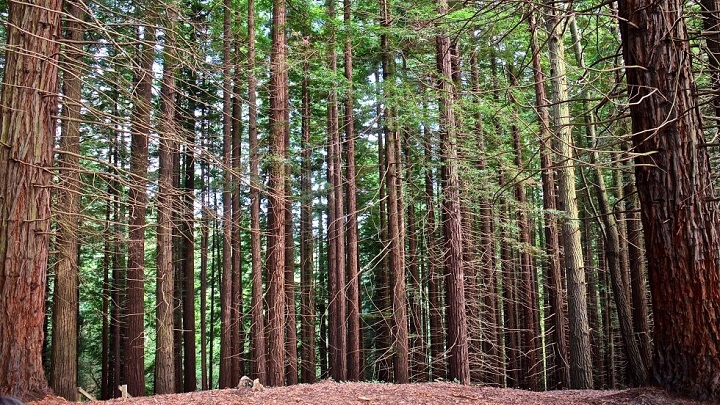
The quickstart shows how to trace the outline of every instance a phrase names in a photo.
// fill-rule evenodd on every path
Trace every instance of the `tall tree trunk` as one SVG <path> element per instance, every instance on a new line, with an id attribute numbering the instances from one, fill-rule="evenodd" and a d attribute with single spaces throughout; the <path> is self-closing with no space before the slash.
<path id="1" fill-rule="evenodd" d="M 231 17 L 232 13 L 230 0 L 224 0 L 223 19 L 223 60 L 222 75 L 223 79 L 222 88 L 223 92 L 222 141 L 223 164 L 222 169 L 223 174 L 222 211 L 223 240 L 222 249 L 222 272 L 220 290 L 220 314 L 221 318 L 219 388 L 228 388 L 238 384 L 232 380 L 232 279 L 232 233 L 233 229 L 232 214 L 232 130 L 231 63 L 232 59 L 231 50 Z"/>
<path id="2" fill-rule="evenodd" d="M 181 235 L 182 239 L 183 295 L 182 301 L 183 305 L 183 369 L 184 375 L 183 380 L 184 392 L 191 392 L 197 389 L 196 367 L 195 322 L 195 235 L 194 206 L 195 200 L 194 196 L 195 188 L 195 133 L 194 125 L 187 133 L 186 146 L 184 156 L 184 170 L 185 168 L 182 197 L 182 204 L 183 222 Z M 191 111 L 195 110 L 194 101 L 190 101 Z"/>
<path id="3" fill-rule="evenodd" d="M 533 270 L 529 250 L 531 245 L 530 240 L 530 228 L 527 211 L 527 194 L 524 183 L 519 179 L 515 179 L 514 186 L 515 199 L 518 205 L 515 211 L 515 220 L 518 229 L 519 257 L 518 276 L 519 274 L 518 303 L 522 308 L 522 313 L 517 314 L 523 318 L 519 325 L 521 329 L 521 352 L 523 365 L 521 371 L 524 379 L 520 383 L 523 388 L 534 390 L 539 390 L 539 376 L 540 372 L 537 368 L 537 354 L 539 350 L 536 338 L 540 337 L 540 330 L 536 331 L 534 320 L 538 311 L 537 304 L 534 299 L 537 294 L 533 292 L 536 288 L 532 274 Z M 513 146 L 515 153 L 515 165 L 521 177 L 524 170 L 520 134 L 520 130 L 516 123 L 520 119 L 515 106 L 512 116 L 511 130 Z M 517 84 L 512 72 L 510 72 L 509 84 L 514 88 Z M 518 105 L 511 92 L 508 92 L 509 101 L 513 104 Z"/>
<path id="4" fill-rule="evenodd" d="M 310 138 L 311 134 L 310 127 L 311 113 L 309 81 L 309 61 L 304 61 L 303 66 L 302 97 L 302 107 L 301 176 L 300 256 L 301 266 L 301 347 L 302 383 L 314 383 L 316 374 L 315 347 L 315 319 L 313 259 L 314 255 L 314 241 L 312 227 L 312 206 L 313 202 L 312 185 L 312 149 L 310 145 Z"/>
<path id="5" fill-rule="evenodd" d="M 0 111 L 0 200 L 4 201 L 0 213 L 0 307 L 3 311 L 0 320 L 0 390 L 0 395 L 13 395 L 25 400 L 42 398 L 48 390 L 41 358 L 50 221 L 50 186 L 52 182 L 53 141 L 55 136 L 58 85 L 57 74 L 62 7 L 62 1 L 48 0 L 29 3 L 13 2 L 9 3 L 4 75 Z"/>
<path id="6" fill-rule="evenodd" d="M 586 135 L 588 139 L 594 175 L 593 180 L 593 189 L 600 211 L 601 229 L 605 244 L 605 252 L 619 320 L 620 328 L 628 361 L 629 371 L 636 387 L 645 384 L 648 376 L 646 367 L 642 360 L 640 350 L 634 334 L 631 313 L 629 290 L 629 284 L 624 276 L 622 254 L 620 247 L 620 227 L 610 207 L 602 171 L 600 167 L 600 155 L 598 151 L 595 118 L 588 101 L 588 96 L 583 88 L 581 95 Z M 585 69 L 584 56 L 576 19 L 571 16 L 569 20 L 575 58 L 578 65 L 581 69 Z"/>
<path id="7" fill-rule="evenodd" d="M 557 13 L 563 12 L 562 6 L 558 11 L 556 3 L 548 3 L 548 15 L 547 24 L 550 35 L 548 40 L 552 85 L 554 125 L 556 137 L 554 148 L 558 161 L 558 199 L 566 214 L 566 218 L 562 224 L 562 232 L 564 251 L 564 258 L 567 276 L 569 329 L 570 333 L 570 388 L 587 389 L 593 387 L 590 339 L 589 334 L 585 276 L 581 243 L 581 235 L 578 222 L 578 211 L 575 184 L 575 170 L 572 157 L 573 143 L 568 104 L 567 82 L 563 42 L 565 18 Z"/>
<path id="8" fill-rule="evenodd" d="M 531 37 L 532 61 L 538 119 L 540 126 L 539 140 L 540 146 L 541 173 L 543 196 L 545 251 L 547 256 L 546 269 L 547 285 L 549 300 L 549 313 L 547 317 L 552 319 L 552 342 L 549 349 L 553 363 L 553 376 L 547 378 L 552 382 L 547 384 L 548 389 L 569 387 L 570 380 L 568 356 L 567 325 L 567 319 L 565 313 L 565 296 L 562 278 L 562 269 L 560 263 L 560 247 L 558 227 L 555 180 L 555 172 L 549 146 L 552 135 L 550 130 L 551 124 L 545 84 L 545 78 L 542 68 L 537 36 L 536 12 L 534 6 L 528 14 L 528 21 Z"/>
<path id="9" fill-rule="evenodd" d="M 391 321 L 387 318 L 390 311 L 389 262 L 388 255 L 383 254 L 377 267 L 378 272 L 375 283 L 376 295 L 376 304 L 379 314 L 376 343 L 376 355 L 379 359 L 377 367 L 377 379 L 381 381 L 390 382 L 391 376 L 389 357 L 391 342 Z M 379 239 L 382 245 L 383 252 L 387 251 L 388 244 L 386 184 L 387 180 L 385 175 L 387 168 L 385 154 L 384 137 L 384 130 L 379 130 L 378 135 L 378 166 L 380 183 L 379 198 L 379 214 L 380 220 Z M 378 121 L 382 115 L 380 103 L 378 104 L 376 114 Z M 379 75 L 376 71 L 375 78 L 379 82 Z"/>
<path id="10" fill-rule="evenodd" d="M 447 345 L 449 352 L 449 368 L 448 378 L 457 380 L 463 384 L 469 384 L 470 372 L 468 359 L 467 328 L 467 318 L 465 307 L 462 243 L 462 224 L 460 212 L 456 125 L 454 113 L 454 99 L 452 81 L 452 70 L 450 58 L 450 40 L 445 31 L 436 36 L 436 47 L 437 69 L 439 75 L 441 142 L 443 200 L 442 204 L 443 218 L 445 281 L 446 293 Z M 436 4 L 440 15 L 446 15 L 448 8 L 446 0 L 438 0 Z"/>
<path id="11" fill-rule="evenodd" d="M 201 236 L 200 259 L 200 342 L 201 364 L 201 390 L 208 390 L 210 385 L 208 379 L 207 338 L 207 278 L 209 238 L 209 203 L 207 173 L 207 163 L 201 162 L 201 174 L 200 178 L 201 200 L 201 209 L 200 230 Z"/>
<path id="12" fill-rule="evenodd" d="M 130 172 L 133 176 L 129 193 L 129 228 L 127 284 L 127 349 L 126 356 L 128 392 L 134 396 L 145 396 L 144 353 L 144 305 L 145 233 L 147 197 L 146 185 L 149 160 L 148 151 L 148 140 L 150 132 L 152 76 L 152 66 L 154 59 L 155 34 L 153 27 L 145 26 L 143 37 L 139 38 L 142 45 L 137 48 L 138 63 L 136 72 L 134 73 L 135 89 L 133 96 L 134 105 L 131 118 L 131 153 Z"/>
<path id="13" fill-rule="evenodd" d="M 394 381 L 398 383 L 409 383 L 409 362 L 407 308 L 405 284 L 405 269 L 404 242 L 401 238 L 402 221 L 401 217 L 402 213 L 398 204 L 401 198 L 400 179 L 399 134 L 395 120 L 393 108 L 386 101 L 384 122 L 383 123 L 386 141 L 385 150 L 387 203 L 390 281 L 392 301 L 392 333 L 394 352 L 393 359 Z M 383 95 L 387 101 L 390 96 L 390 83 L 394 75 L 394 62 L 390 51 L 388 34 L 382 34 L 381 39 L 383 78 L 383 82 L 386 86 Z M 380 0 L 381 22 L 382 27 L 391 27 L 388 0 Z"/>
<path id="14" fill-rule="evenodd" d="M 242 89 L 240 77 L 239 58 L 242 45 L 237 37 L 235 41 L 235 66 L 233 91 L 232 126 L 232 164 L 234 175 L 232 185 L 232 215 L 233 219 L 232 244 L 233 255 L 232 260 L 233 275 L 232 279 L 232 312 L 231 316 L 232 330 L 232 373 L 231 382 L 239 381 L 244 372 L 244 342 L 245 334 L 244 330 L 242 266 L 240 225 L 241 219 L 241 201 L 240 182 L 237 174 L 241 173 L 241 150 L 242 122 L 242 100 L 241 93 Z"/>
<path id="15" fill-rule="evenodd" d="M 488 199 L 489 191 L 485 190 L 478 198 L 480 240 L 477 254 L 479 262 L 478 283 L 481 287 L 477 298 L 480 311 L 479 321 L 482 332 L 482 355 L 487 365 L 486 369 L 482 370 L 483 376 L 481 381 L 491 385 L 500 385 L 500 378 L 502 374 L 502 366 L 499 351 L 500 343 L 498 339 L 497 326 L 495 321 L 497 310 L 497 296 L 495 279 L 496 269 L 492 205 Z M 484 155 L 485 147 L 485 138 L 482 124 L 483 118 L 478 109 L 475 118 L 474 132 L 478 151 L 480 151 L 477 168 L 482 172 L 487 169 L 487 162 Z M 481 101 L 479 96 L 480 92 L 480 80 L 477 51 L 471 54 L 471 85 L 474 96 L 473 102 L 479 105 Z"/>
<path id="16" fill-rule="evenodd" d="M 340 134 L 339 127 L 337 88 L 333 85 L 329 91 L 327 100 L 328 148 L 327 167 L 329 187 L 328 194 L 328 241 L 329 245 L 328 258 L 328 277 L 329 285 L 328 296 L 330 376 L 336 380 L 345 380 L 347 376 L 347 330 L 345 286 L 345 241 L 343 183 Z M 337 71 L 335 15 L 335 0 L 328 0 L 327 4 L 329 40 L 327 44 L 329 70 L 335 75 Z"/>
<path id="17" fill-rule="evenodd" d="M 66 10 L 69 16 L 64 37 L 67 40 L 63 62 L 63 91 L 64 95 L 60 164 L 60 185 L 57 209 L 57 261 L 55 267 L 55 277 L 53 299 L 53 310 L 50 382 L 54 393 L 70 401 L 75 401 L 77 394 L 78 286 L 78 225 L 80 178 L 79 174 L 81 85 L 82 43 L 84 32 L 82 25 L 83 12 L 79 4 L 69 0 L 66 4 Z"/>
<path id="18" fill-rule="evenodd" d="M 257 80 L 254 72 L 255 68 L 255 11 L 254 0 L 248 0 L 248 116 L 250 160 L 251 237 L 251 262 L 252 284 L 251 313 L 251 358 L 253 359 L 251 371 L 262 383 L 266 383 L 266 361 L 265 328 L 263 312 L 263 291 L 261 253 L 260 212 L 260 202 L 259 189 L 260 185 L 259 168 L 259 155 L 257 117 Z"/>
<path id="19" fill-rule="evenodd" d="M 176 15 L 172 5 L 167 11 L 168 15 L 164 59 L 164 67 L 161 92 L 161 104 L 162 124 L 159 151 L 159 170 L 157 204 L 158 219 L 157 234 L 157 260 L 156 311 L 157 321 L 156 325 L 155 384 L 155 394 L 167 394 L 175 392 L 174 347 L 174 323 L 173 318 L 174 286 L 172 220 L 174 208 L 175 191 L 173 185 L 173 164 L 172 151 L 177 148 L 177 130 L 175 120 L 176 108 L 175 104 L 176 90 L 176 69 L 177 65 L 174 38 L 174 32 Z"/>
<path id="20" fill-rule="evenodd" d="M 287 126 L 286 121 L 288 105 L 287 92 L 288 79 L 285 26 L 286 22 L 286 0 L 273 0 L 272 25 L 272 47 L 270 57 L 270 98 L 269 102 L 270 114 L 269 152 L 270 156 L 268 190 L 267 246 L 266 250 L 268 317 L 267 329 L 268 345 L 267 383 L 271 386 L 280 386 L 284 384 L 285 350 L 284 344 L 285 336 L 284 326 L 285 318 L 284 268 L 285 264 L 285 169 L 286 147 L 285 143 Z"/>
<path id="21" fill-rule="evenodd" d="M 348 83 L 345 95 L 344 115 L 345 127 L 345 143 L 347 194 L 347 223 L 346 227 L 347 243 L 346 283 L 347 291 L 347 380 L 358 381 L 361 377 L 362 343 L 360 339 L 360 310 L 361 306 L 359 290 L 360 280 L 358 240 L 357 199 L 356 170 L 355 165 L 355 137 L 353 104 L 354 106 L 351 14 L 351 0 L 343 0 L 344 12 L 345 35 L 344 44 L 344 74 Z"/>
<path id="22" fill-rule="evenodd" d="M 440 254 L 436 237 L 437 233 L 436 216 L 435 211 L 434 182 L 432 170 L 432 141 L 431 137 L 432 131 L 428 130 L 428 126 L 423 124 L 423 133 L 424 165 L 425 177 L 424 181 L 426 214 L 425 231 L 426 235 L 428 278 L 429 341 L 429 354 L 430 358 L 429 365 L 431 380 L 446 377 L 444 362 L 442 311 L 442 289 L 442 276 L 440 270 L 440 264 L 438 259 Z"/>
<path id="23" fill-rule="evenodd" d="M 636 166 L 636 178 L 647 250 L 649 276 L 653 307 L 655 356 L 652 370 L 655 383 L 673 392 L 708 400 L 720 401 L 720 386 L 717 382 L 720 375 L 720 335 L 717 331 L 717 320 L 720 315 L 720 289 L 716 288 L 720 275 L 720 236 L 718 232 L 720 221 L 713 193 L 707 149 L 703 147 L 702 123 L 690 62 L 690 51 L 682 4 L 677 0 L 654 1 L 631 0 L 619 3 L 620 25 L 629 91 L 630 105 Z"/>

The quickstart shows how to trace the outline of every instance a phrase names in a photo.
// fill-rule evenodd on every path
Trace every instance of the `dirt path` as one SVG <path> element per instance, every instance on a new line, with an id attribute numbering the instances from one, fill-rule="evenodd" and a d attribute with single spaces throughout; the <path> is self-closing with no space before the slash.
<path id="1" fill-rule="evenodd" d="M 413 405 L 436 404 L 479 404 L 483 405 L 510 404 L 645 404 L 673 404 L 694 405 L 699 403 L 670 396 L 661 390 L 654 388 L 646 388 L 618 391 L 574 390 L 540 392 L 461 385 L 443 382 L 401 385 L 374 383 L 340 383 L 326 381 L 309 385 L 304 384 L 287 387 L 267 388 L 261 391 L 254 391 L 248 388 L 218 390 L 137 398 L 121 398 L 108 401 L 87 402 L 86 404 L 136 404 L 140 405 L 159 404 L 177 405 L 244 404 L 307 404 L 320 405 L 361 404 L 404 404 Z M 31 404 L 42 405 L 68 404 L 63 398 L 48 397 L 43 400 Z"/>

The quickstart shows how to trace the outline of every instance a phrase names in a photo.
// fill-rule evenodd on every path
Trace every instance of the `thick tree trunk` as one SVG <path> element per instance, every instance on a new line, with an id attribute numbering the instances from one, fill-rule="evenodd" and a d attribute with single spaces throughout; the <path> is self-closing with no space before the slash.
<path id="1" fill-rule="evenodd" d="M 66 5 L 66 11 L 70 16 L 67 22 L 65 38 L 65 56 L 63 62 L 63 111 L 62 134 L 60 144 L 60 179 L 57 208 L 57 258 L 54 283 L 50 383 L 55 394 L 75 402 L 77 395 L 78 291 L 78 224 L 80 180 L 79 170 L 81 85 L 82 47 L 81 43 L 84 32 L 82 25 L 83 12 L 78 4 L 69 0 Z"/>
<path id="2" fill-rule="evenodd" d="M 165 48 L 161 96 L 162 124 L 159 151 L 159 170 L 157 204 L 158 219 L 157 234 L 157 263 L 156 310 L 157 322 L 156 326 L 155 383 L 155 394 L 169 394 L 175 391 L 173 311 L 174 297 L 173 247 L 172 232 L 172 216 L 175 197 L 173 183 L 173 166 L 172 151 L 177 148 L 177 129 L 175 123 L 176 108 L 175 104 L 176 90 L 176 58 L 174 48 L 174 19 L 177 17 L 173 14 L 167 16 L 169 20 Z M 168 9 L 168 14 L 171 14 L 172 9 Z"/>
<path id="3" fill-rule="evenodd" d="M 448 379 L 457 379 L 461 384 L 469 384 L 469 378 L 467 318 L 465 306 L 462 242 L 462 222 L 460 213 L 459 182 L 457 155 L 457 141 L 454 111 L 454 103 L 450 46 L 450 39 L 444 31 L 436 37 L 436 48 L 437 70 L 439 75 L 441 142 L 443 200 L 442 204 L 443 218 L 445 281 L 446 292 L 447 346 L 449 353 Z M 438 0 L 436 4 L 440 15 L 447 13 L 447 0 Z"/>
<path id="4" fill-rule="evenodd" d="M 270 111 L 269 155 L 268 208 L 266 262 L 267 270 L 267 299 L 268 303 L 267 342 L 268 355 L 267 374 L 267 384 L 271 386 L 284 386 L 285 350 L 284 344 L 285 336 L 284 324 L 285 320 L 285 295 L 284 291 L 285 263 L 285 169 L 286 147 L 285 143 L 287 127 L 286 123 L 288 106 L 287 89 L 288 80 L 285 26 L 286 22 L 286 0 L 273 0 L 272 25 L 272 47 L 270 57 L 269 107 Z"/>
<path id="5" fill-rule="evenodd" d="M 26 3 L 14 2 L 9 3 L 4 76 L 0 109 L 0 202 L 0 294 L 0 382 L 0 395 L 13 395 L 25 400 L 42 398 L 48 390 L 41 358 L 50 221 L 50 186 L 52 182 L 53 141 L 55 136 L 58 85 L 57 72 L 61 23 L 62 1 L 51 0 Z"/>
<path id="6" fill-rule="evenodd" d="M 562 232 L 564 251 L 564 258 L 567 276 L 569 329 L 570 333 L 570 388 L 583 389 L 593 388 L 590 340 L 588 322 L 586 284 L 578 216 L 577 198 L 575 186 L 575 170 L 572 157 L 573 143 L 568 105 L 567 82 L 563 43 L 564 17 L 558 14 L 557 4 L 548 4 L 548 21 L 550 62 L 552 83 L 554 125 L 557 138 L 554 147 L 560 169 L 558 169 L 558 199 L 566 214 L 566 218 L 562 224 Z"/>
<path id="7" fill-rule="evenodd" d="M 720 290 L 716 287 L 720 279 L 720 221 L 712 188 L 707 150 L 703 146 L 702 122 L 690 62 L 690 51 L 682 4 L 677 0 L 653 1 L 631 0 L 619 3 L 620 23 L 629 93 L 636 167 L 636 183 L 641 204 L 641 212 L 647 250 L 649 278 L 653 304 L 655 357 L 653 368 L 653 382 L 673 392 L 705 400 L 720 401 L 720 335 L 717 328 L 717 320 L 720 315 Z"/>
<path id="8" fill-rule="evenodd" d="M 207 168 L 207 163 L 201 163 L 200 190 L 201 188 L 201 208 L 200 231 L 201 236 L 200 257 L 200 342 L 201 364 L 201 390 L 209 390 L 208 376 L 207 341 L 207 284 L 208 274 L 207 270 L 208 266 L 209 230 L 209 218 Z"/>

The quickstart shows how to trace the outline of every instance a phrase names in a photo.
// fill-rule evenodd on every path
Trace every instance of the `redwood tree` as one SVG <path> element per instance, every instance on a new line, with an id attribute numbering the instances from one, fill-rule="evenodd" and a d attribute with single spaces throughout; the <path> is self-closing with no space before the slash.
<path id="1" fill-rule="evenodd" d="M 626 69 L 636 165 L 635 170 L 646 244 L 654 320 L 654 341 L 653 382 L 673 392 L 705 400 L 720 401 L 720 335 L 717 321 L 720 316 L 720 234 L 720 223 L 710 175 L 711 171 L 703 136 L 702 123 L 691 65 L 691 50 L 681 2 L 677 0 L 629 0 L 619 3 L 620 25 Z"/>
<path id="2" fill-rule="evenodd" d="M 37 0 L 26 2 L 10 2 L 8 10 L 7 39 L 3 85 L 1 90 L 0 117 L 0 235 L 0 358 L 0 395 L 13 395 L 23 399 L 42 398 L 48 389 L 41 358 L 50 219 L 50 187 L 52 180 L 52 151 L 56 125 L 58 84 L 57 77 L 62 0 Z"/>
<path id="3" fill-rule="evenodd" d="M 70 401 L 75 401 L 77 394 L 77 347 L 78 325 L 78 221 L 80 178 L 79 170 L 81 81 L 80 68 L 82 61 L 82 41 L 84 32 L 82 26 L 82 10 L 76 2 L 68 1 L 65 6 L 71 18 L 67 21 L 63 82 L 63 91 L 64 95 L 61 146 L 60 166 L 61 170 L 60 176 L 61 182 L 58 194 L 57 217 L 57 246 L 58 252 L 57 257 L 53 299 L 51 385 L 56 395 L 61 396 Z"/>

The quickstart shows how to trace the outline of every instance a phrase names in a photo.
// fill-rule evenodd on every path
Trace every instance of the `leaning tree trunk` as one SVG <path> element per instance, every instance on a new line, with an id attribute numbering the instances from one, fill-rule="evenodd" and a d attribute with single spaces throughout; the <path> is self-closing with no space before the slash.
<path id="1" fill-rule="evenodd" d="M 48 389 L 41 358 L 50 221 L 50 186 L 52 182 L 52 151 L 56 125 L 58 84 L 57 77 L 62 0 L 39 0 L 27 2 L 9 2 L 5 67 L 0 106 L 0 225 L 0 364 L 0 395 L 13 395 L 25 400 L 42 398 Z"/>
<path id="2" fill-rule="evenodd" d="M 653 307 L 655 356 L 652 370 L 654 382 L 673 392 L 705 400 L 720 401 L 720 337 L 717 320 L 720 316 L 720 233 L 720 219 L 717 212 L 717 201 L 713 194 L 708 155 L 704 143 L 701 118 L 690 61 L 692 55 L 680 0 L 629 0 L 619 3 L 620 25 L 626 69 L 636 160 L 636 179 L 647 251 L 649 276 Z"/>
<path id="3" fill-rule="evenodd" d="M 581 243 L 581 235 L 578 222 L 578 211 L 575 184 L 575 170 L 572 157 L 573 146 L 569 109 L 567 103 L 568 95 L 563 43 L 564 17 L 557 14 L 563 10 L 556 10 L 554 2 L 548 6 L 549 14 L 547 25 L 550 35 L 548 42 L 552 82 L 554 123 L 556 135 L 555 148 L 560 167 L 557 172 L 558 186 L 558 198 L 566 213 L 566 218 L 562 224 L 562 232 L 567 280 L 568 313 L 570 338 L 569 352 L 570 368 L 570 388 L 582 389 L 593 388 L 591 357 L 590 333 L 588 322 L 586 284 Z"/>
<path id="4" fill-rule="evenodd" d="M 551 128 L 549 109 L 545 84 L 545 77 L 543 73 L 537 36 L 536 12 L 534 7 L 528 12 L 528 23 L 531 35 L 532 62 L 537 111 L 539 124 L 540 164 L 542 172 L 541 176 L 543 196 L 545 251 L 547 257 L 546 268 L 546 287 L 548 291 L 549 309 L 548 315 L 552 320 L 552 335 L 550 349 L 553 368 L 552 375 L 548 375 L 547 388 L 568 388 L 570 383 L 569 364 L 568 360 L 567 319 L 565 309 L 565 298 L 560 261 L 560 243 L 558 235 L 558 217 L 555 212 L 557 208 L 555 184 L 555 175 L 550 150 Z"/>

